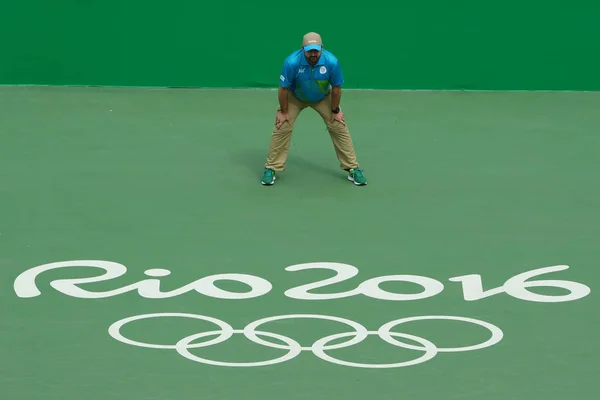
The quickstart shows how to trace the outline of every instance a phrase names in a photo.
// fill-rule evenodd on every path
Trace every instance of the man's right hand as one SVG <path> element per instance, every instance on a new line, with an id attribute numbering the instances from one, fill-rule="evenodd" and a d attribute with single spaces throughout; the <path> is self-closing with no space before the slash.
<path id="1" fill-rule="evenodd" d="M 276 119 L 275 124 L 276 128 L 279 129 L 285 121 L 288 121 L 288 113 L 283 113 L 280 111 L 278 111 L 276 115 Z"/>

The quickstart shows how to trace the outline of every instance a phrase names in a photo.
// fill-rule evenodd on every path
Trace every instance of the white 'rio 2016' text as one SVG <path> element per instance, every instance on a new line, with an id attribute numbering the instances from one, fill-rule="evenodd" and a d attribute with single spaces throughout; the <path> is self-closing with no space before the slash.
<path id="1" fill-rule="evenodd" d="M 39 265 L 23 272 L 14 280 L 14 291 L 19 298 L 29 298 L 42 295 L 36 284 L 36 278 L 44 272 L 56 269 L 85 267 L 105 270 L 103 275 L 86 278 L 52 280 L 50 284 L 55 290 L 72 297 L 89 299 L 108 298 L 136 290 L 141 297 L 153 299 L 170 298 L 194 291 L 206 296 L 223 299 L 248 299 L 262 296 L 270 292 L 273 286 L 269 281 L 257 276 L 238 273 L 229 273 L 206 276 L 172 291 L 162 292 L 160 288 L 160 278 L 170 275 L 171 271 L 164 269 L 150 269 L 143 272 L 152 279 L 145 279 L 129 285 L 107 291 L 90 291 L 82 289 L 79 285 L 108 281 L 122 276 L 128 271 L 125 266 L 116 262 L 96 260 L 74 260 Z M 349 264 L 329 262 L 316 262 L 288 266 L 285 270 L 294 272 L 315 269 L 327 269 L 336 273 L 333 277 L 288 289 L 284 293 L 287 297 L 303 300 L 320 300 L 337 299 L 359 295 L 382 300 L 401 301 L 419 300 L 432 297 L 444 291 L 444 284 L 433 278 L 415 275 L 388 275 L 367 279 L 351 290 L 334 293 L 312 293 L 308 291 L 333 285 L 354 278 L 360 270 Z M 481 275 L 475 274 L 452 277 L 448 281 L 462 284 L 463 297 L 467 301 L 473 301 L 504 293 L 519 300 L 548 303 L 574 301 L 587 296 L 591 290 L 585 284 L 564 280 L 530 280 L 540 275 L 566 270 L 570 267 L 566 265 L 557 265 L 537 269 L 519 274 L 507 280 L 502 286 L 484 290 Z M 394 293 L 381 289 L 380 285 L 385 282 L 407 282 L 421 286 L 421 291 L 417 293 Z M 246 285 L 251 289 L 246 292 L 234 292 L 222 289 L 214 284 L 218 281 L 235 281 Z M 552 295 L 539 294 L 528 290 L 529 287 L 559 288 L 568 291 L 568 294 Z"/>

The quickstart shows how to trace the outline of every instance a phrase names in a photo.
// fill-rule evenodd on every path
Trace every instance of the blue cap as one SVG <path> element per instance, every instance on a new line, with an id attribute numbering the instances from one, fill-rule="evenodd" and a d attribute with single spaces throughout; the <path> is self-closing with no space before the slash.
<path id="1" fill-rule="evenodd" d="M 319 52 L 322 48 L 322 40 L 319 34 L 314 32 L 310 32 L 303 36 L 302 46 L 305 51 L 315 50 L 319 50 Z"/>
<path id="2" fill-rule="evenodd" d="M 322 45 L 318 44 L 312 44 L 314 45 L 310 45 L 304 46 L 304 50 L 306 51 L 315 50 L 319 50 L 319 52 L 322 48 Z"/>

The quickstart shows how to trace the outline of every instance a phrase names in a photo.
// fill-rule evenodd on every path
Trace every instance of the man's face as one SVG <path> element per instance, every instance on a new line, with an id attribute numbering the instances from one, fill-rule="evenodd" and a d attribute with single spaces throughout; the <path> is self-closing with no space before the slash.
<path id="1" fill-rule="evenodd" d="M 321 51 L 319 50 L 311 50 L 307 51 L 304 51 L 305 56 L 307 59 L 309 63 L 314 64 L 317 62 L 321 54 Z"/>

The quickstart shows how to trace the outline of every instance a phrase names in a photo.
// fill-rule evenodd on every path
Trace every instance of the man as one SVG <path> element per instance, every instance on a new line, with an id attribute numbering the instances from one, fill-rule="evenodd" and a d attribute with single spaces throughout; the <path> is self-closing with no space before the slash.
<path id="1" fill-rule="evenodd" d="M 313 108 L 323 119 L 331 138 L 341 168 L 348 172 L 348 179 L 357 185 L 366 185 L 367 181 L 358 164 L 352 140 L 345 121 L 343 113 L 340 108 L 341 88 L 344 81 L 341 69 L 337 58 L 330 52 L 324 49 L 320 35 L 311 31 L 303 37 L 302 47 L 287 57 L 284 62 L 279 84 L 278 95 L 279 106 L 276 113 L 275 127 L 272 133 L 263 178 L 261 182 L 264 185 L 272 185 L 276 180 L 275 172 L 284 171 L 295 121 L 302 110 L 307 107 Z"/>

